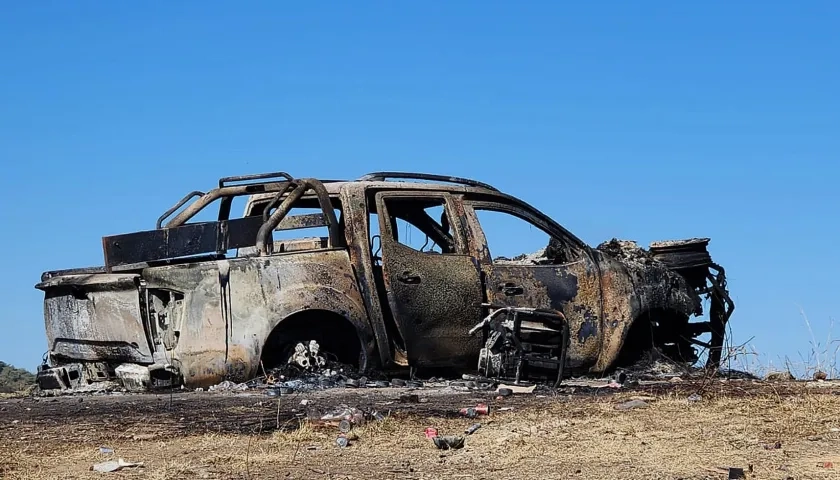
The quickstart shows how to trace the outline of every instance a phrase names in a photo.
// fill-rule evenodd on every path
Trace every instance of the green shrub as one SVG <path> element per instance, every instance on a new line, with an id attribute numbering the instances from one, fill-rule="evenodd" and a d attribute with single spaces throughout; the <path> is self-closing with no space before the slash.
<path id="1" fill-rule="evenodd" d="M 0 393 L 12 393 L 22 391 L 32 386 L 35 382 L 35 375 L 28 371 L 23 369 L 18 368 L 0 361 Z"/>

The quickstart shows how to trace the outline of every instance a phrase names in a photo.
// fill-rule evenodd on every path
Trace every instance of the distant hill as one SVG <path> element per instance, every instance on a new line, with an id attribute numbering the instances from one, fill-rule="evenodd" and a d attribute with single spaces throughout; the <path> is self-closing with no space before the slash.
<path id="1" fill-rule="evenodd" d="M 23 369 L 18 368 L 0 361 L 0 393 L 12 393 L 24 390 L 32 386 L 35 382 L 35 375 Z"/>

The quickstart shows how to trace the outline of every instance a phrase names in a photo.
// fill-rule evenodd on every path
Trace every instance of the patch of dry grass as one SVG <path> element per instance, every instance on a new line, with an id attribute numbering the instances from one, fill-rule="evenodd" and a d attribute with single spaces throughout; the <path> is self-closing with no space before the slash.
<path id="1" fill-rule="evenodd" d="M 587 479 L 620 478 L 724 478 L 719 467 L 753 467 L 751 478 L 840 478 L 840 464 L 829 470 L 816 465 L 820 462 L 840 462 L 840 396 L 823 392 L 804 391 L 800 394 L 782 396 L 771 394 L 745 398 L 722 396 L 694 402 L 673 394 L 646 398 L 647 408 L 619 411 L 614 405 L 634 397 L 628 393 L 612 397 L 539 400 L 532 406 L 479 419 L 483 426 L 468 438 L 464 449 L 440 452 L 422 435 L 425 427 L 434 426 L 445 434 L 461 434 L 474 420 L 455 418 L 428 418 L 398 415 L 352 430 L 350 447 L 341 450 L 334 444 L 338 429 L 302 422 L 300 428 L 269 434 L 202 434 L 150 441 L 115 440 L 116 456 L 146 463 L 144 468 L 126 470 L 114 476 L 153 478 L 441 478 L 572 478 Z M 0 441 L 0 470 L 9 478 L 103 478 L 89 470 L 92 464 L 112 457 L 97 451 L 104 432 L 78 444 L 53 444 L 32 439 L 24 442 Z M 764 448 L 780 441 L 781 449 Z"/>

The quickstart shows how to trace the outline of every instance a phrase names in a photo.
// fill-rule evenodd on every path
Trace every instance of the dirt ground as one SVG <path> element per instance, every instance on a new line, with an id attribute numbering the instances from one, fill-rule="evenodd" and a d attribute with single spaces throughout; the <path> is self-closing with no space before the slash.
<path id="1" fill-rule="evenodd" d="M 65 478 L 227 478 L 398 479 L 464 478 L 679 479 L 725 479 L 729 467 L 743 468 L 747 478 L 786 479 L 840 478 L 840 386 L 828 383 L 817 389 L 803 383 L 771 383 L 743 380 L 717 380 L 701 384 L 689 382 L 617 390 L 605 389 L 567 388 L 545 394 L 524 394 L 498 399 L 489 392 L 459 392 L 431 389 L 341 389 L 271 398 L 260 392 L 162 394 L 0 399 L 0 477 L 28 479 Z M 351 431 L 349 447 L 336 446 L 337 426 L 310 421 L 342 404 L 384 414 L 384 420 L 369 422 Z M 461 449 L 442 451 L 423 435 L 426 427 L 436 427 L 441 434 L 464 434 L 464 429 L 477 422 L 482 424 Z M 144 464 L 112 473 L 91 472 L 93 464 L 119 458 Z M 491 405 L 490 415 L 472 419 L 459 417 L 458 410 L 481 402 Z M 642 399 L 643 407 L 624 410 L 615 407 L 633 399 Z M 402 403 L 400 395 L 417 393 L 420 403 Z M 115 453 L 101 453 L 100 447 L 112 448 Z"/>

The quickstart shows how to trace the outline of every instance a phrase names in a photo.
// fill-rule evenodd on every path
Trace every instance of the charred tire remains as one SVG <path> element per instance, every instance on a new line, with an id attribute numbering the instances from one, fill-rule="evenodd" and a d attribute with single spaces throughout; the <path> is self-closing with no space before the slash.
<path id="1" fill-rule="evenodd" d="M 355 328 L 347 319 L 333 312 L 318 310 L 310 310 L 301 312 L 281 321 L 270 334 L 263 349 L 261 359 L 263 368 L 267 370 L 286 364 L 294 353 L 295 347 L 298 343 L 307 343 L 312 340 L 316 341 L 324 355 L 332 356 L 331 360 L 357 367 L 363 364 L 363 350 Z"/>

